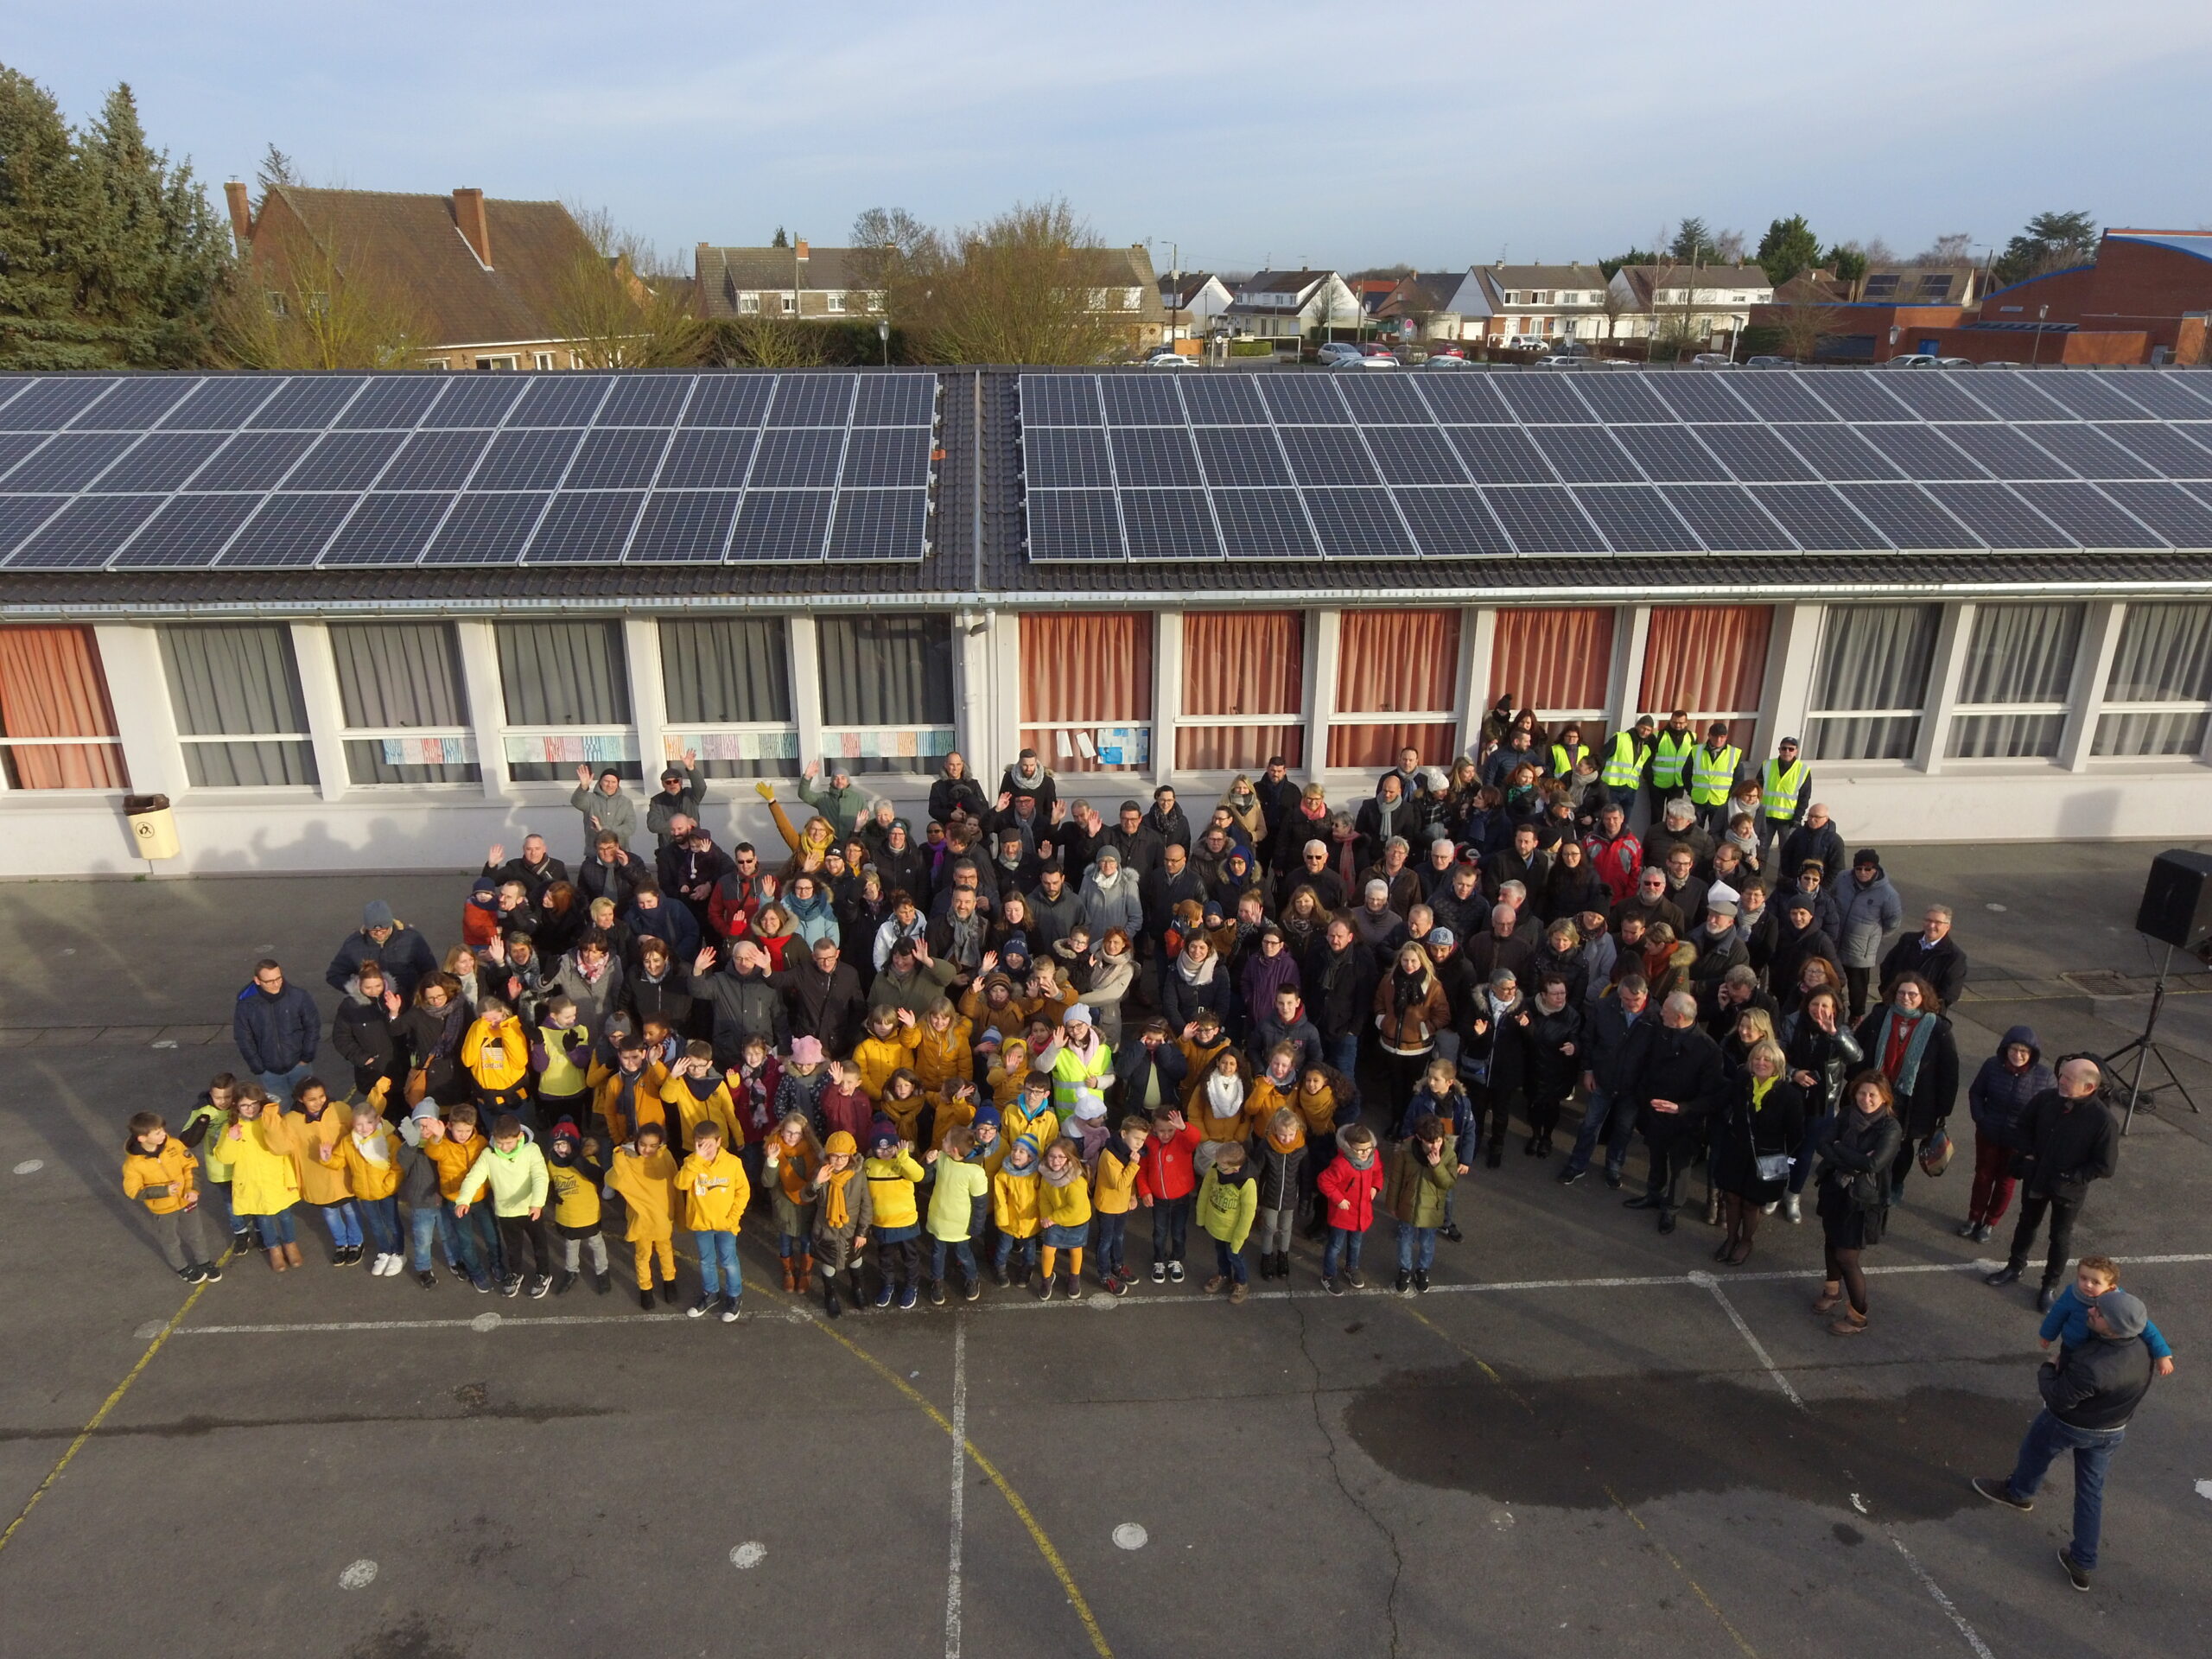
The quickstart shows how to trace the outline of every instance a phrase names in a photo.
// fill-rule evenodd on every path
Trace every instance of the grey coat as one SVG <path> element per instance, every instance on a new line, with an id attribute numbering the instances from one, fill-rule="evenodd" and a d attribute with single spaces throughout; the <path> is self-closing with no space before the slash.
<path id="1" fill-rule="evenodd" d="M 1862 887 L 1852 874 L 1833 892 L 1833 916 L 1839 926 L 1832 931 L 1845 967 L 1872 970 L 1879 963 L 1885 938 L 1901 924 L 1903 911 L 1900 898 L 1878 866 L 1874 880 Z"/>
<path id="2" fill-rule="evenodd" d="M 584 857 L 588 861 L 593 856 L 595 836 L 602 830 L 614 833 L 625 852 L 638 830 L 636 804 L 631 796 L 619 790 L 612 798 L 601 793 L 595 785 L 577 786 L 570 797 L 570 805 L 578 810 L 582 825 Z"/>

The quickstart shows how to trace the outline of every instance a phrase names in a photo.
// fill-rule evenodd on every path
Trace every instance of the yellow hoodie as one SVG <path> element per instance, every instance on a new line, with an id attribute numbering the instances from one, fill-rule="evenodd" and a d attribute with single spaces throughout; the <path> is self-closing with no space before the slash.
<path id="1" fill-rule="evenodd" d="M 628 1243 L 668 1241 L 672 1236 L 677 1163 L 664 1145 L 647 1158 L 627 1147 L 618 1147 L 610 1160 L 607 1184 L 624 1201 L 627 1216 L 625 1237 Z"/>
<path id="2" fill-rule="evenodd" d="M 302 1113 L 289 1115 L 299 1133 L 298 1160 L 301 1197 L 307 1202 L 319 1205 L 337 1205 L 353 1196 L 340 1143 L 349 1138 L 353 1117 L 350 1108 L 337 1101 L 330 1101 L 318 1118 L 310 1123 Z"/>
<path id="3" fill-rule="evenodd" d="M 462 1065 L 485 1090 L 497 1092 L 511 1089 L 526 1080 L 529 1073 L 528 1040 L 519 1020 L 510 1017 L 495 1028 L 481 1017 L 472 1023 L 462 1041 L 460 1055 Z"/>
<path id="4" fill-rule="evenodd" d="M 552 1221 L 562 1229 L 595 1229 L 601 1220 L 601 1204 L 599 1191 L 589 1173 L 574 1163 L 563 1166 L 547 1158 L 548 1181 L 552 1204 Z"/>
<path id="5" fill-rule="evenodd" d="M 437 1166 L 441 1197 L 450 1202 L 458 1202 L 462 1182 L 489 1143 L 480 1134 L 473 1134 L 466 1142 L 456 1142 L 449 1135 L 438 1141 L 423 1140 L 421 1149 Z"/>
<path id="6" fill-rule="evenodd" d="M 683 1194 L 684 1224 L 690 1230 L 738 1232 L 752 1193 L 741 1159 L 725 1147 L 717 1148 L 713 1159 L 702 1159 L 696 1153 L 686 1158 L 675 1174 L 675 1187 Z"/>
<path id="7" fill-rule="evenodd" d="M 875 1230 L 913 1226 L 918 1223 L 918 1211 L 914 1192 L 925 1175 L 923 1166 L 906 1153 L 895 1153 L 890 1157 L 869 1157 L 863 1161 L 863 1174 L 868 1180 Z"/>
<path id="8" fill-rule="evenodd" d="M 853 1051 L 852 1064 L 861 1071 L 862 1089 L 873 1102 L 881 1103 L 891 1075 L 906 1064 L 906 1050 L 895 1029 L 892 1036 L 883 1039 L 870 1034 L 863 1037 Z"/>
<path id="9" fill-rule="evenodd" d="M 397 1189 L 402 1147 L 397 1134 L 380 1122 L 369 1137 L 370 1144 L 380 1147 L 384 1155 L 382 1162 L 365 1154 L 360 1138 L 349 1131 L 339 1146 L 352 1196 L 371 1201 L 390 1197 Z"/>
<path id="10" fill-rule="evenodd" d="M 210 1131 L 224 1136 L 225 1154 L 232 1167 L 231 1198 L 233 1214 L 252 1216 L 276 1214 L 300 1198 L 299 1167 L 295 1155 L 302 1141 L 302 1126 L 296 1114 L 283 1114 L 270 1102 L 255 1118 Z"/>
<path id="11" fill-rule="evenodd" d="M 912 1055 L 912 1064 L 925 1093 L 939 1094 L 948 1083 L 973 1076 L 972 1025 L 969 1020 L 955 1015 L 945 1032 L 939 1033 L 925 1016 L 904 1033 L 903 1045 Z"/>
<path id="12" fill-rule="evenodd" d="M 674 1122 L 669 1132 L 673 1145 L 690 1147 L 695 1131 L 702 1123 L 711 1122 L 719 1129 L 725 1151 L 743 1145 L 743 1136 L 738 1127 L 734 1107 L 726 1084 L 718 1080 L 713 1091 L 702 1100 L 693 1093 L 688 1078 L 671 1076 L 661 1089 L 661 1098 Z"/>
<path id="13" fill-rule="evenodd" d="M 139 1198 L 151 1215 L 169 1215 L 185 1209 L 195 1188 L 196 1164 L 191 1151 L 172 1135 L 155 1154 L 133 1150 L 126 1154 L 123 1166 L 124 1193 L 127 1198 Z"/>
<path id="14" fill-rule="evenodd" d="M 1001 1233 L 1017 1238 L 1034 1237 L 1039 1229 L 1039 1166 L 1034 1160 L 1020 1173 L 1002 1165 L 992 1179 L 993 1217 Z"/>

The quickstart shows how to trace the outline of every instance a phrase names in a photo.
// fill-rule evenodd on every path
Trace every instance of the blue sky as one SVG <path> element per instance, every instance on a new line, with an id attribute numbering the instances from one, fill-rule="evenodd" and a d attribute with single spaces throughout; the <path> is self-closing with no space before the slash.
<path id="1" fill-rule="evenodd" d="M 1109 242 L 1151 240 L 1162 269 L 1175 242 L 1185 268 L 1416 264 L 1599 258 L 1688 213 L 1756 236 L 1774 216 L 1803 211 L 1825 238 L 1880 237 L 1903 254 L 1948 231 L 1999 245 L 2036 210 L 2086 207 L 2103 224 L 2194 227 L 2212 220 L 2197 129 L 2212 12 L 2201 0 L 2109 0 L 2094 12 L 2048 0 L 1947 0 L 1877 22 L 1765 4 L 1583 10 L 1410 0 L 1377 10 L 1293 1 L 1100 7 L 953 0 L 928 8 L 836 0 L 779 8 L 674 0 L 652 7 L 504 0 L 306 6 L 238 0 L 205 9 L 141 0 L 84 0 L 13 14 L 3 54 L 83 118 L 118 79 L 134 85 L 153 136 L 212 181 L 251 174 L 265 143 L 278 143 L 315 182 L 441 193 L 457 185 L 601 206 L 665 250 L 765 241 L 779 224 L 822 244 L 842 243 L 856 210 L 898 204 L 938 224 L 973 221 L 1015 200 L 1064 194 Z"/>

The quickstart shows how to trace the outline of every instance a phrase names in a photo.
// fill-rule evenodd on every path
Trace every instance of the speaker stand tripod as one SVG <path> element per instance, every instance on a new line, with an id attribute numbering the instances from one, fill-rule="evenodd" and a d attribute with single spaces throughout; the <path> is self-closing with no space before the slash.
<path id="1" fill-rule="evenodd" d="M 2155 1033 L 2163 1006 L 2175 947 L 2170 943 L 2154 985 L 2144 1033 L 2100 1061 L 2101 1068 L 2111 1073 L 2121 1060 L 2133 1054 L 2134 1063 L 2121 1134 L 2127 1135 L 2141 1094 L 2145 1065 L 2154 1058 L 2164 1073 L 2168 1084 L 2178 1092 L 2194 1114 L 2202 1111 L 2155 1039 Z"/>

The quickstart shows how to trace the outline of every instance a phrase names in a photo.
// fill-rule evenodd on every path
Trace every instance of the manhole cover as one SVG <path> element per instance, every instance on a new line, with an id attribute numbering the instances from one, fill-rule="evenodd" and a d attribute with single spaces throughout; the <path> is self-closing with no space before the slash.
<path id="1" fill-rule="evenodd" d="M 1111 1535 L 1116 1545 L 1125 1550 L 1132 1551 L 1142 1548 L 1148 1541 L 1148 1533 L 1143 1526 L 1134 1522 L 1124 1522 L 1116 1527 Z"/>

